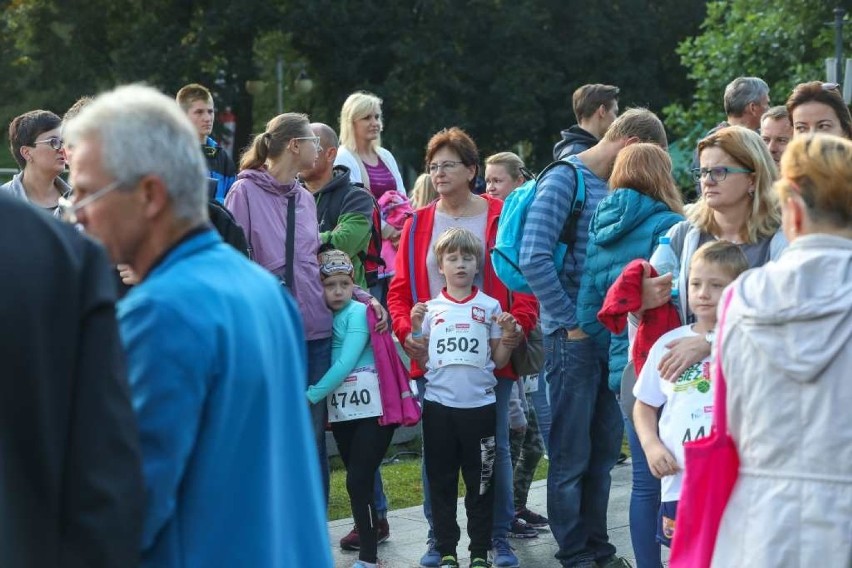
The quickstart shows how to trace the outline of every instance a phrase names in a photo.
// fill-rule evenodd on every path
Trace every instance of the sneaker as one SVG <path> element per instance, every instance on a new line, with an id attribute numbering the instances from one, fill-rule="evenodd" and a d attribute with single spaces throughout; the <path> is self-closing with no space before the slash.
<path id="1" fill-rule="evenodd" d="M 516 555 L 514 554 L 513 549 L 506 538 L 497 538 L 492 540 L 492 560 L 494 568 L 519 568 L 519 561 Z"/>
<path id="2" fill-rule="evenodd" d="M 597 562 L 598 568 L 633 568 L 632 564 L 627 560 L 625 558 L 614 555 L 604 560 Z"/>
<path id="3" fill-rule="evenodd" d="M 339 542 L 341 549 L 345 550 L 356 551 L 360 549 L 360 539 L 358 531 L 357 526 L 354 526 L 350 532 L 345 536 Z"/>
<path id="4" fill-rule="evenodd" d="M 485 559 L 481 558 L 472 558 L 470 564 L 470 568 L 490 568 L 491 564 Z"/>
<path id="5" fill-rule="evenodd" d="M 438 566 L 440 568 L 459 568 L 459 564 L 455 555 L 446 555 L 441 558 L 440 563 Z"/>
<path id="6" fill-rule="evenodd" d="M 515 518 L 524 521 L 529 526 L 536 529 L 547 529 L 549 526 L 549 519 L 524 507 L 515 512 Z"/>
<path id="7" fill-rule="evenodd" d="M 427 550 L 421 558 L 420 563 L 421 568 L 438 568 L 441 562 L 441 556 L 436 547 L 436 542 L 434 538 L 427 539 Z"/>
<path id="8" fill-rule="evenodd" d="M 521 520 L 516 517 L 511 523 L 508 536 L 511 538 L 520 539 L 530 539 L 538 537 L 538 531 L 534 528 L 530 526 L 522 520 Z"/>
<path id="9" fill-rule="evenodd" d="M 350 532 L 340 540 L 340 546 L 342 550 L 356 551 L 360 549 L 360 538 L 357 527 L 355 525 Z M 377 544 L 381 544 L 385 542 L 389 539 L 389 525 L 387 519 L 379 519 L 377 529 Z"/>

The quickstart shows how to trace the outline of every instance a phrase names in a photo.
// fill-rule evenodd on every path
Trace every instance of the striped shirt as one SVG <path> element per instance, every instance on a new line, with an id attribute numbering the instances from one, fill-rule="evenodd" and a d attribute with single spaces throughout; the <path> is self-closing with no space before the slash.
<path id="1" fill-rule="evenodd" d="M 369 181 L 370 190 L 377 200 L 386 192 L 397 189 L 395 180 L 389 168 L 379 159 L 378 163 L 373 167 L 365 162 L 363 164 L 367 174 Z"/>
<path id="2" fill-rule="evenodd" d="M 572 252 L 566 253 L 565 261 L 558 273 L 553 263 L 553 253 L 564 225 L 568 217 L 576 190 L 576 178 L 573 170 L 564 166 L 556 167 L 548 171 L 537 183 L 536 195 L 530 207 L 524 229 L 520 254 L 521 269 L 540 305 L 542 330 L 547 335 L 561 329 L 569 330 L 578 327 L 576 315 L 576 300 L 584 267 L 590 222 L 599 202 L 607 193 L 607 182 L 590 171 L 576 155 L 567 159 L 579 167 L 584 177 L 586 193 L 586 202 L 577 226 L 576 240 Z"/>

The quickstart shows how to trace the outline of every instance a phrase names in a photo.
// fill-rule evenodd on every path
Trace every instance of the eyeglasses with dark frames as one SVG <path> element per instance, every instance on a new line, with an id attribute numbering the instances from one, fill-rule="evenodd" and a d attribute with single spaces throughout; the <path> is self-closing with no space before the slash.
<path id="1" fill-rule="evenodd" d="M 696 182 L 700 182 L 704 177 L 709 175 L 710 179 L 715 183 L 719 183 L 725 180 L 730 173 L 754 173 L 752 169 L 723 166 L 717 166 L 710 168 L 693 168 L 692 171 L 693 180 Z"/>

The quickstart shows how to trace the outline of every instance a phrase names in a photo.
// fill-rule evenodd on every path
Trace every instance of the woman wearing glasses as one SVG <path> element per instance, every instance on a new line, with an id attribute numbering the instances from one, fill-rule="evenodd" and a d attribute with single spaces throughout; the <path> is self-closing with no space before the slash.
<path id="1" fill-rule="evenodd" d="M 312 195 L 298 180 L 296 173 L 313 168 L 318 154 L 319 139 L 313 134 L 306 114 L 286 113 L 272 118 L 241 158 L 237 178 L 225 198 L 225 204 L 243 229 L 254 254 L 254 260 L 281 279 L 297 301 L 302 316 L 308 351 L 308 377 L 310 386 L 315 384 L 330 367 L 332 326 L 332 315 L 325 303 L 317 256 L 320 244 L 315 201 Z M 325 402 L 311 406 L 327 495 L 328 487 L 328 472 L 325 463 Z M 294 264 L 288 270 L 288 249 Z M 294 227 L 289 227 L 289 220 L 294 220 Z"/>
<path id="2" fill-rule="evenodd" d="M 23 114 L 13 119 L 9 127 L 9 135 L 11 152 L 21 171 L 10 181 L 0 187 L 13 195 L 45 210 L 57 217 L 60 217 L 59 200 L 70 194 L 71 188 L 59 175 L 65 171 L 66 162 L 60 130 L 61 120 L 56 114 L 43 110 L 35 110 Z"/>
<path id="3" fill-rule="evenodd" d="M 363 185 L 378 201 L 387 191 L 397 191 L 407 200 L 407 194 L 397 162 L 391 152 L 381 146 L 381 134 L 383 127 L 381 107 L 383 101 L 374 95 L 366 92 L 357 92 L 350 95 L 343 104 L 340 117 L 340 146 L 334 165 L 343 165 L 350 169 L 351 182 Z M 371 291 L 375 297 L 384 302 L 387 290 L 387 278 L 393 275 L 393 266 L 387 266 L 381 280 Z M 395 248 L 398 244 L 400 231 L 383 221 L 381 230 L 383 239 L 391 242 Z"/>
<path id="4" fill-rule="evenodd" d="M 473 140 L 461 129 L 455 127 L 437 132 L 427 144 L 425 164 L 439 199 L 416 211 L 403 227 L 395 266 L 396 274 L 390 285 L 388 301 L 394 332 L 412 360 L 411 376 L 418 380 L 419 391 L 423 393 L 423 371 L 415 361 L 425 355 L 422 348 L 413 340 L 410 312 L 415 303 L 424 302 L 439 295 L 445 284 L 437 266 L 433 245 L 443 232 L 453 226 L 468 229 L 480 238 L 486 252 L 492 248 L 496 239 L 497 225 L 503 202 L 488 195 L 478 196 L 472 192 L 479 166 L 478 150 Z M 512 473 L 509 447 L 508 402 L 513 383 L 517 378 L 510 364 L 496 371 L 497 429 L 495 471 L 495 512 L 492 532 L 496 566 L 517 565 L 517 560 L 506 539 L 515 514 L 512 498 Z M 499 301 L 503 310 L 512 312 L 526 336 L 536 324 L 538 316 L 537 302 L 532 295 L 515 294 L 509 311 L 509 292 L 496 276 L 486 254 L 473 283 L 486 294 Z M 427 551 L 421 560 L 421 566 L 439 566 L 440 558 L 430 532 Z M 432 520 L 427 486 L 424 481 L 424 508 L 431 527 Z"/>
<path id="5" fill-rule="evenodd" d="M 839 84 L 831 83 L 824 83 L 817 81 L 798 84 L 787 100 L 786 105 L 794 130 L 794 137 L 818 133 L 832 134 L 852 140 L 852 116 L 848 107 L 841 96 Z"/>

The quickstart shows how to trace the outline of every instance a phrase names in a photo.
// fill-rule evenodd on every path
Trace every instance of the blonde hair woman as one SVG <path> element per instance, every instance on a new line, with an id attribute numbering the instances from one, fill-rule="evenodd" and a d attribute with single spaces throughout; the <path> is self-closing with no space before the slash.
<path id="1" fill-rule="evenodd" d="M 753 269 L 778 258 L 788 243 L 780 228 L 781 222 L 777 199 L 771 185 L 777 177 L 777 171 L 768 149 L 756 132 L 740 126 L 731 126 L 719 130 L 701 141 L 698 146 L 700 167 L 693 170 L 694 177 L 701 184 L 701 196 L 689 213 L 688 220 L 674 226 L 669 233 L 672 248 L 679 259 L 680 269 L 676 276 L 679 293 L 679 310 L 683 324 L 692 322 L 687 300 L 689 273 L 692 255 L 700 245 L 715 240 L 726 240 L 739 245 Z M 662 360 L 660 369 L 662 377 L 673 381 L 690 366 L 710 354 L 710 337 L 685 338 L 672 348 Z M 646 278 L 643 282 L 643 310 L 663 305 L 671 296 L 671 274 L 654 278 Z"/>
<path id="2" fill-rule="evenodd" d="M 836 136 L 794 137 L 781 159 L 782 179 L 775 184 L 781 203 L 783 229 L 791 244 L 777 261 L 745 274 L 725 293 L 731 295 L 717 347 L 727 387 L 727 424 L 740 458 L 739 475 L 721 521 L 711 566 L 849 566 L 852 559 L 852 420 L 852 383 L 849 379 L 852 362 L 852 142 Z"/>
<path id="3" fill-rule="evenodd" d="M 381 146 L 381 134 L 383 127 L 381 108 L 382 100 L 371 93 L 360 91 L 350 95 L 343 104 L 340 117 L 340 145 L 334 165 L 347 167 L 350 172 L 350 180 L 354 183 L 363 185 L 378 201 L 387 191 L 397 191 L 407 199 L 407 194 L 397 162 L 391 153 Z M 381 237 L 396 247 L 400 237 L 400 231 L 382 220 Z M 394 273 L 390 269 L 375 287 L 371 288 L 372 295 L 384 303 L 387 291 L 387 279 Z"/>
<path id="4" fill-rule="evenodd" d="M 485 171 L 486 193 L 501 200 L 505 200 L 511 192 L 533 176 L 525 168 L 523 160 L 513 152 L 501 152 L 488 157 L 485 162 Z"/>

